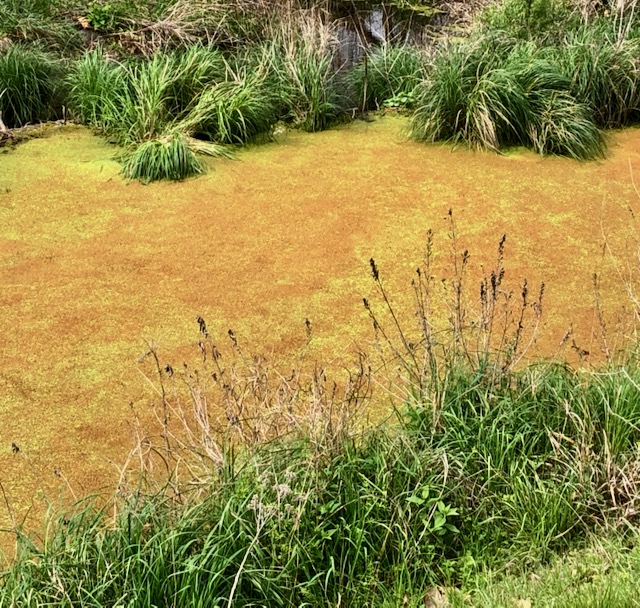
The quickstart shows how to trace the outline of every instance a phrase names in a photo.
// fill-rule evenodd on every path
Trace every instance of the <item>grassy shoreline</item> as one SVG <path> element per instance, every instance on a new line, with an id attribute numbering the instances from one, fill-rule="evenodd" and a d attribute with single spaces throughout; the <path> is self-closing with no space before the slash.
<path id="1" fill-rule="evenodd" d="M 406 31 L 387 14 L 388 41 L 369 42 L 357 9 L 346 22 L 321 3 L 279 5 L 263 1 L 252 13 L 240 0 L 223 3 L 206 0 L 189 9 L 181 0 L 161 8 L 132 1 L 129 18 L 120 13 L 125 5 L 98 2 L 70 13 L 44 1 L 29 18 L 42 21 L 41 29 L 21 30 L 17 23 L 26 18 L 16 5 L 7 9 L 16 18 L 5 25 L 6 42 L 0 48 L 0 109 L 9 128 L 64 116 L 91 127 L 122 147 L 123 175 L 144 182 L 181 179 L 204 172 L 201 156 L 231 156 L 233 146 L 276 138 L 283 129 L 318 131 L 372 110 L 388 107 L 402 108 L 412 114 L 411 137 L 425 142 L 446 141 L 498 152 L 513 146 L 525 146 L 540 154 L 568 156 L 580 160 L 601 159 L 607 152 L 605 130 L 635 123 L 640 95 L 639 28 L 635 11 L 624 3 L 607 8 L 559 0 L 507 0 L 482 9 L 462 40 L 451 35 L 446 27 L 425 42 L 414 30 Z M 95 35 L 83 51 L 59 48 L 36 35 L 57 23 L 69 25 L 69 14 Z M 340 59 L 340 37 L 350 27 L 360 32 L 359 59 L 352 65 Z M 152 40 L 127 49 L 126 40 L 142 31 L 153 31 Z M 221 39 L 211 33 L 219 17 L 218 29 L 231 28 Z M 421 33 L 432 30 L 416 17 Z M 183 32 L 176 38 L 169 31 L 172 27 Z"/>
<path id="2" fill-rule="evenodd" d="M 557 572 L 576 581 L 572 592 L 553 606 L 629 606 L 636 598 L 628 572 L 638 568 L 637 533 L 640 421 L 640 372 L 634 363 L 587 373 L 552 364 L 506 373 L 485 368 L 441 368 L 422 398 L 405 403 L 394 423 L 362 431 L 354 414 L 366 399 L 364 379 L 331 394 L 329 381 L 316 376 L 271 388 L 271 401 L 257 384 L 252 402 L 227 410 L 227 427 L 209 427 L 202 402 L 244 387 L 237 373 L 207 387 L 189 385 L 190 402 L 168 397 L 169 423 L 159 402 L 159 434 L 142 436 L 138 454 L 146 475 L 121 484 L 115 501 L 98 510 L 90 502 L 52 520 L 40 542 L 20 531 L 17 558 L 1 579 L 0 600 L 3 605 L 100 606 L 111 605 L 420 606 L 435 588 L 448 589 L 451 605 L 508 605 L 524 592 L 544 606 L 558 584 Z M 193 374 L 164 369 L 166 386 L 188 386 Z M 588 548 L 595 538 L 612 538 L 610 555 Z M 588 597 L 595 585 L 603 595 L 599 600 Z M 311 403 L 300 410 L 301 396 L 309 397 Z M 204 335 L 205 349 L 216 348 Z M 573 567 L 585 570 L 576 579 Z M 217 366 L 215 349 L 209 365 Z M 282 394 L 286 385 L 296 396 Z"/>

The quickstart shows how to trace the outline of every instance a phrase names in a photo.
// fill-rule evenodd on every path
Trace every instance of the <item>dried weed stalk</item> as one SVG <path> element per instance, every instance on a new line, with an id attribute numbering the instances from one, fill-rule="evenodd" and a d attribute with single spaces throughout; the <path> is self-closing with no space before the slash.
<path id="1" fill-rule="evenodd" d="M 178 497 L 189 489 L 197 491 L 203 489 L 237 451 L 247 450 L 287 436 L 309 441 L 312 453 L 326 453 L 338 445 L 342 438 L 355 432 L 371 395 L 370 369 L 365 356 L 359 353 L 356 365 L 341 381 L 331 378 L 323 368 L 308 363 L 304 357 L 286 375 L 262 357 L 248 356 L 241 347 L 234 332 L 228 331 L 232 354 L 224 356 L 209 334 L 205 320 L 198 316 L 200 335 L 198 346 L 200 358 L 197 367 L 184 364 L 179 368 L 162 364 L 156 346 L 152 344 L 142 360 L 151 366 L 144 374 L 157 396 L 151 422 L 136 415 L 136 443 L 122 472 L 121 489 L 131 488 L 132 478 L 150 491 L 168 487 Z"/>
<path id="2" fill-rule="evenodd" d="M 528 282 L 524 280 L 518 293 L 504 285 L 505 271 L 503 263 L 506 234 L 499 239 L 494 267 L 479 281 L 479 298 L 471 297 L 468 276 L 470 254 L 467 249 L 461 250 L 453 213 L 449 210 L 448 215 L 452 276 L 438 280 L 433 273 L 433 230 L 428 231 L 423 265 L 417 268 L 412 282 L 416 322 L 411 328 L 404 325 L 394 307 L 375 260 L 370 260 L 371 274 L 383 305 L 381 313 L 365 298 L 364 303 L 377 337 L 384 368 L 395 364 L 403 374 L 403 394 L 419 400 L 429 400 L 439 393 L 448 376 L 463 366 L 486 376 L 488 380 L 495 382 L 506 377 L 521 361 L 536 339 L 542 312 L 544 284 L 540 285 L 532 297 Z"/>

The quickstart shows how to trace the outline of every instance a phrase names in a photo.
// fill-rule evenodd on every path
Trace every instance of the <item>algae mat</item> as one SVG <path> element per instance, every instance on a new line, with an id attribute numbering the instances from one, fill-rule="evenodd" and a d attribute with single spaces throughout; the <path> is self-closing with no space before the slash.
<path id="1" fill-rule="evenodd" d="M 583 163 L 522 153 L 504 156 L 409 142 L 402 135 L 405 120 L 388 116 L 371 124 L 361 122 L 319 134 L 290 133 L 284 141 L 239 151 L 237 161 L 214 161 L 207 176 L 175 184 L 142 185 L 121 180 L 114 148 L 80 127 L 67 127 L 0 156 L 0 479 L 17 512 L 23 512 L 41 487 L 54 497 L 66 478 L 78 494 L 111 487 L 120 463 L 131 445 L 130 402 L 142 408 L 151 397 L 136 362 L 153 340 L 167 362 L 177 362 L 197 341 L 196 315 L 204 316 L 215 335 L 232 327 L 240 338 L 265 351 L 294 352 L 304 341 L 304 318 L 312 319 L 318 352 L 338 358 L 371 335 L 361 299 L 373 290 L 368 275 L 368 257 L 375 256 L 394 293 L 406 289 L 420 257 L 427 228 L 435 228 L 437 246 L 447 248 L 446 210 L 453 207 L 462 244 L 470 249 L 475 269 L 490 263 L 500 234 L 508 232 L 507 276 L 546 282 L 545 323 L 538 349 L 551 354 L 571 323 L 587 342 L 594 320 L 591 291 L 592 273 L 611 263 L 603 253 L 603 234 L 623 264 L 633 259 L 636 234 L 628 207 L 640 206 L 632 178 L 634 167 L 640 174 L 640 129 L 612 134 L 609 158 L 601 163 Z M 603 287 L 624 299 L 624 291 L 613 273 Z"/>

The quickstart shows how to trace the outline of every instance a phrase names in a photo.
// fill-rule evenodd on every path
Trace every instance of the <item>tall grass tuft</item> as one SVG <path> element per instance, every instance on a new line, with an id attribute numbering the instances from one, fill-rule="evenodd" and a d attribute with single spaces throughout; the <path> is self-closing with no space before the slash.
<path id="1" fill-rule="evenodd" d="M 463 141 L 473 146 L 498 151 L 508 146 L 519 145 L 531 147 L 539 153 L 565 155 L 582 160 L 603 157 L 605 150 L 604 137 L 598 127 L 593 105 L 579 95 L 574 95 L 574 76 L 557 58 L 570 53 L 566 48 L 552 52 L 533 43 L 521 43 L 510 40 L 481 39 L 477 41 L 456 45 L 443 51 L 435 59 L 427 77 L 419 89 L 419 100 L 412 120 L 411 133 L 414 138 L 430 141 L 444 140 Z"/>
<path id="2" fill-rule="evenodd" d="M 555 44 L 562 40 L 567 32 L 579 27 L 581 20 L 580 10 L 586 8 L 590 13 L 591 7 L 587 8 L 590 3 L 575 3 L 571 0 L 505 0 L 504 2 L 487 5 L 486 9 L 480 13 L 479 18 L 480 31 L 491 33 L 501 31 L 512 37 L 523 40 L 537 40 L 546 44 Z"/>
<path id="3" fill-rule="evenodd" d="M 270 91 L 265 87 L 263 75 L 241 68 L 240 72 L 230 73 L 230 79 L 206 88 L 195 100 L 184 116 L 177 124 L 178 128 L 185 129 L 209 140 L 225 144 L 236 144 L 245 143 L 258 134 L 267 132 L 277 119 L 274 104 L 270 96 Z"/>
<path id="4" fill-rule="evenodd" d="M 374 49 L 350 71 L 349 79 L 353 87 L 356 104 L 363 109 L 377 109 L 390 104 L 410 107 L 415 101 L 414 91 L 420 81 L 423 74 L 423 58 L 417 49 L 407 46 L 385 44 Z"/>
<path id="5" fill-rule="evenodd" d="M 6 51 L 0 53 L 0 110 L 6 126 L 10 128 L 23 126 L 29 123 L 45 121 L 57 116 L 61 113 L 62 103 L 58 106 L 59 86 L 62 70 L 61 65 L 41 50 L 19 45 L 10 45 Z"/>
<path id="6" fill-rule="evenodd" d="M 68 97 L 69 109 L 77 120 L 91 127 L 104 129 L 115 128 L 119 125 L 117 97 L 126 84 L 123 71 L 120 65 L 108 59 L 103 49 L 101 47 L 86 53 L 78 60 L 72 64 L 68 78 Z"/>
<path id="7" fill-rule="evenodd" d="M 192 104 L 194 99 L 208 86 L 224 82 L 230 74 L 229 66 L 221 50 L 199 43 L 190 46 L 185 50 L 174 53 L 175 62 L 174 73 L 175 81 L 172 87 L 172 105 L 170 109 L 173 114 L 179 114 L 183 112 Z"/>
<path id="8" fill-rule="evenodd" d="M 624 126 L 637 116 L 640 99 L 640 38 L 625 38 L 616 42 L 609 27 L 597 24 L 569 34 L 566 44 L 546 51 L 554 60 L 566 76 L 571 79 L 570 92 L 581 102 L 589 107 L 598 125 L 604 128 Z"/>
<path id="9" fill-rule="evenodd" d="M 606 148 L 603 134 L 591 117 L 589 107 L 576 101 L 570 94 L 560 91 L 554 91 L 540 99 L 534 108 L 535 115 L 530 127 L 530 137 L 534 149 L 541 154 L 550 154 L 568 156 L 577 160 L 586 160 L 604 157 Z"/>
<path id="10" fill-rule="evenodd" d="M 203 172 L 204 167 L 196 154 L 227 155 L 226 151 L 216 143 L 235 143 L 247 140 L 255 131 L 268 130 L 270 106 L 257 103 L 262 97 L 257 85 L 252 87 L 244 80 L 229 81 L 232 72 L 220 52 L 201 45 L 197 45 L 187 50 L 168 53 L 158 52 L 151 59 L 127 64 L 113 63 L 101 49 L 89 52 L 74 64 L 69 79 L 71 109 L 83 123 L 100 129 L 125 148 L 123 171 L 126 177 L 147 182 L 159 179 L 180 179 Z M 213 142 L 195 140 L 194 135 L 207 135 Z"/>
<path id="11" fill-rule="evenodd" d="M 176 59 L 173 54 L 157 53 L 151 60 L 123 67 L 126 85 L 115 91 L 115 102 L 110 107 L 117 110 L 118 116 L 109 117 L 110 123 L 115 125 L 119 121 L 116 132 L 124 145 L 133 144 L 151 139 L 163 133 L 173 118 L 170 112 L 170 106 L 174 100 L 173 93 L 178 73 L 176 69 Z"/>
<path id="12" fill-rule="evenodd" d="M 280 113 L 296 127 L 311 132 L 324 130 L 336 119 L 345 106 L 345 97 L 339 93 L 336 71 L 334 67 L 335 35 L 333 29 L 316 10 L 300 10 L 293 13 L 272 28 L 269 41 L 260 48 L 257 61 L 268 71 L 267 84 L 273 92 L 273 97 L 280 100 Z"/>
<path id="13" fill-rule="evenodd" d="M 174 132 L 162 137 L 157 137 L 144 141 L 125 154 L 123 165 L 123 173 L 126 178 L 141 181 L 145 183 L 161 180 L 181 180 L 187 177 L 203 173 L 203 165 L 191 148 L 187 137 L 179 132 Z"/>

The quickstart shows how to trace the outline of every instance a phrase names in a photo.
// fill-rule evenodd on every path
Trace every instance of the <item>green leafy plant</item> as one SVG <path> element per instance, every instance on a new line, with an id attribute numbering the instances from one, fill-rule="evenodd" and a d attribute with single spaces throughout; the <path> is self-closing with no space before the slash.
<path id="1" fill-rule="evenodd" d="M 398 94 L 385 100 L 383 106 L 387 108 L 409 108 L 413 106 L 416 102 L 416 96 L 412 93 L 401 93 L 403 94 Z"/>
<path id="2" fill-rule="evenodd" d="M 582 160 L 603 157 L 606 143 L 594 116 L 593 106 L 574 96 L 572 80 L 556 56 L 532 43 L 523 44 L 507 39 L 481 39 L 476 42 L 464 43 L 445 50 L 435 60 L 427 78 L 418 90 L 418 100 L 411 127 L 413 137 L 430 141 L 444 140 L 463 141 L 473 146 L 498 151 L 507 146 L 520 145 L 531 147 L 540 153 L 565 155 Z M 558 50 L 559 54 L 570 52 Z"/>
<path id="3" fill-rule="evenodd" d="M 106 2 L 102 3 L 93 3 L 87 12 L 86 17 L 94 30 L 101 32 L 106 33 L 112 32 L 122 27 L 127 18 L 127 14 L 132 12 L 133 6 L 125 2 Z"/>

